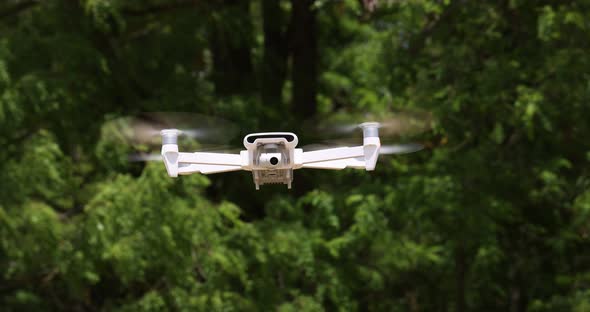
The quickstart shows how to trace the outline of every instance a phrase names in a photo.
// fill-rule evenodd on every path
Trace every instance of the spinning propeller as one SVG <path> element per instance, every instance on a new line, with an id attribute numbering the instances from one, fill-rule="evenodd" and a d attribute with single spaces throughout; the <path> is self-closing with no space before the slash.
<path id="1" fill-rule="evenodd" d="M 165 129 L 178 129 L 178 144 L 189 150 L 197 152 L 238 153 L 242 148 L 233 147 L 227 144 L 238 134 L 238 127 L 227 120 L 193 113 L 173 112 L 149 112 L 126 117 L 117 117 L 108 121 L 103 129 L 106 136 L 133 148 L 127 160 L 133 162 L 162 161 L 160 150 L 162 142 L 161 131 Z M 333 114 L 325 118 L 319 117 L 306 122 L 295 132 L 302 132 L 304 138 L 308 141 L 321 143 L 302 146 L 304 152 L 344 146 L 354 146 L 362 142 L 363 132 L 374 127 L 364 127 L 364 125 L 377 125 L 378 133 L 381 140 L 380 155 L 389 155 L 413 153 L 424 148 L 423 144 L 412 142 L 408 140 L 431 128 L 432 120 L 430 113 L 405 111 L 377 115 L 373 114 Z"/>
<path id="2" fill-rule="evenodd" d="M 251 172 L 256 189 L 265 184 L 286 184 L 289 189 L 293 180 L 293 171 L 300 169 L 340 169 L 350 168 L 374 171 L 380 154 L 402 154 L 414 152 L 423 148 L 422 144 L 414 143 L 400 144 L 389 144 L 388 140 L 402 141 L 429 128 L 431 123 L 428 114 L 407 113 L 373 116 L 332 115 L 330 119 L 313 122 L 312 136 L 329 143 L 326 149 L 323 145 L 315 145 L 302 149 L 297 147 L 299 140 L 295 132 L 260 132 L 247 134 L 243 140 L 244 150 L 228 153 L 226 149 L 221 149 L 219 144 L 228 142 L 237 133 L 237 128 L 221 119 L 186 113 L 146 113 L 135 116 L 115 119 L 102 130 L 129 143 L 136 152 L 129 157 L 128 161 L 145 161 L 162 160 L 168 175 L 173 178 L 196 173 L 208 174 L 244 170 Z M 129 149 L 114 149 L 114 156 L 128 153 Z M 160 150 L 159 154 L 151 153 L 156 145 Z M 305 125 L 297 131 L 305 130 Z M 347 141 L 347 137 L 355 141 Z M 213 145 L 206 144 L 213 141 Z M 345 146 L 334 148 L 339 145 Z"/>
<path id="3" fill-rule="evenodd" d="M 414 142 L 406 143 L 398 143 L 410 141 L 416 136 L 432 128 L 432 117 L 429 113 L 416 111 L 411 112 L 407 111 L 399 112 L 386 113 L 378 115 L 374 114 L 338 114 L 330 116 L 326 118 L 315 118 L 304 123 L 304 129 L 314 141 L 319 141 L 324 143 L 307 145 L 303 146 L 303 151 L 311 151 L 344 146 L 352 146 L 357 145 L 360 140 L 362 140 L 363 126 L 367 124 L 364 121 L 370 120 L 378 125 L 378 130 L 381 141 L 380 155 L 385 155 L 404 154 L 416 152 L 424 148 L 422 144 Z"/>
<path id="4" fill-rule="evenodd" d="M 230 122 L 223 119 L 193 113 L 175 112 L 150 112 L 124 117 L 117 117 L 107 121 L 102 132 L 112 141 L 123 143 L 132 147 L 134 151 L 128 158 L 129 162 L 162 161 L 159 151 L 162 143 L 161 131 L 165 129 L 178 129 L 178 143 L 194 151 L 227 152 L 237 150 L 228 147 L 228 143 L 238 134 L 238 128 Z"/>
<path id="5" fill-rule="evenodd" d="M 422 150 L 424 147 L 424 145 L 417 143 L 408 143 L 404 144 L 387 144 L 381 145 L 379 153 L 381 155 L 387 155 L 406 154 L 416 152 Z M 310 144 L 302 147 L 304 151 L 313 151 L 337 147 L 348 146 L 344 144 Z"/>

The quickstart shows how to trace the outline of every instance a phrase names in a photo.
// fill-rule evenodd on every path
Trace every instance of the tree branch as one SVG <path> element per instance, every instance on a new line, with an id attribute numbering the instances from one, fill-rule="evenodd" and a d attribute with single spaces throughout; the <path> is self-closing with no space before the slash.
<path id="1" fill-rule="evenodd" d="M 131 9 L 133 8 L 124 8 L 121 12 L 125 15 L 139 17 L 152 14 L 163 13 L 179 9 L 191 7 L 195 6 L 199 2 L 196 0 L 187 0 L 183 1 L 180 1 L 172 3 L 168 3 L 145 8 Z"/>
<path id="2" fill-rule="evenodd" d="M 19 1 L 18 4 L 17 4 L 10 8 L 0 11 L 0 19 L 4 18 L 21 13 L 21 12 L 39 4 L 41 0 L 30 0 L 26 1 Z"/>
<path id="3" fill-rule="evenodd" d="M 24 133 L 20 133 L 20 134 L 14 137 L 3 143 L 7 146 L 19 144 L 19 145 L 31 137 L 35 134 L 40 130 L 40 127 L 36 126 L 31 129 L 27 129 Z"/>
<path id="4" fill-rule="evenodd" d="M 378 1 L 376 0 L 358 0 L 358 1 L 360 5 L 366 12 L 371 13 L 375 10 Z"/>

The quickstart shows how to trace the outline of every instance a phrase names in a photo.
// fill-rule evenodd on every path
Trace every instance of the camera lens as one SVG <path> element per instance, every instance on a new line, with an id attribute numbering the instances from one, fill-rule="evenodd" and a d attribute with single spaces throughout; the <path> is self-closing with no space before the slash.
<path id="1" fill-rule="evenodd" d="M 271 157 L 269 161 L 270 161 L 270 162 L 273 166 L 278 164 L 279 161 L 277 157 Z"/>

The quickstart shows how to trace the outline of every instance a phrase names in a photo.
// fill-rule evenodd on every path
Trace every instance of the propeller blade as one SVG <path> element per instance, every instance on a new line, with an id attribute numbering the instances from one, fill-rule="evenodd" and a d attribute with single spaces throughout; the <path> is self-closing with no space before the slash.
<path id="1" fill-rule="evenodd" d="M 162 156 L 159 154 L 131 154 L 133 155 L 129 155 L 128 160 L 130 162 L 139 162 L 158 161 L 162 161 Z"/>
<path id="2" fill-rule="evenodd" d="M 421 144 L 414 143 L 410 143 L 408 144 L 400 144 L 382 145 L 380 149 L 380 155 L 406 154 L 416 152 L 421 150 L 425 147 Z"/>
<path id="3" fill-rule="evenodd" d="M 113 119 L 106 122 L 103 129 L 109 130 L 107 135 L 120 137 L 129 144 L 144 144 L 156 146 L 161 145 L 160 131 L 164 129 L 176 129 L 180 130 L 180 139 L 184 140 L 191 139 L 200 143 L 210 143 L 221 144 L 226 143 L 235 137 L 238 132 L 238 128 L 228 121 L 218 118 L 193 113 L 173 112 L 152 112 L 148 113 L 141 113 L 133 116 L 119 117 Z"/>
<path id="4" fill-rule="evenodd" d="M 162 144 L 161 129 L 179 129 L 178 145 L 185 151 L 229 152 L 233 149 L 226 145 L 238 133 L 238 128 L 231 123 L 222 119 L 191 113 L 169 112 L 155 112 L 151 113 L 141 113 L 136 115 L 111 118 L 104 123 L 102 129 L 102 137 L 107 147 L 125 153 L 129 162 L 161 161 L 162 159 L 159 153 Z"/>
<path id="5" fill-rule="evenodd" d="M 303 127 L 304 133 L 310 134 L 306 137 L 318 140 L 328 140 L 348 138 L 357 138 L 362 137 L 362 132 L 359 124 L 366 122 L 375 122 L 379 123 L 379 128 L 380 138 L 397 140 L 401 138 L 416 135 L 426 131 L 432 128 L 433 120 L 431 114 L 427 112 L 415 111 L 398 111 L 380 114 L 351 114 L 347 113 L 339 114 L 335 114 L 325 117 L 318 117 L 303 123 Z"/>
<path id="6" fill-rule="evenodd" d="M 421 150 L 425 147 L 421 144 L 417 143 L 408 143 L 406 144 L 385 144 L 380 147 L 380 155 L 385 155 L 406 154 L 416 152 Z M 302 147 L 304 152 L 310 151 L 314 151 L 332 148 L 342 147 L 347 146 L 354 146 L 354 144 L 310 144 Z"/>

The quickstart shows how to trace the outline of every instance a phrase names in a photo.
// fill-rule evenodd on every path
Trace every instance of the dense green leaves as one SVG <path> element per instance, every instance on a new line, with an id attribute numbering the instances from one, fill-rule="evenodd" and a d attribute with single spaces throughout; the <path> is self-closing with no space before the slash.
<path id="1" fill-rule="evenodd" d="M 0 4 L 0 269 L 0 304 L 4 310 L 189 311 L 491 311 L 588 311 L 590 304 L 590 190 L 589 164 L 590 74 L 589 1 L 378 1 L 374 11 L 370 1 L 310 1 L 310 7 L 293 15 L 293 1 L 125 1 L 119 0 L 9 1 Z M 245 133 L 261 130 L 298 130 L 306 121 L 297 118 L 314 111 L 320 115 L 391 114 L 405 109 L 432 112 L 433 130 L 411 139 L 420 140 L 427 149 L 414 154 L 381 159 L 375 171 L 296 171 L 293 190 L 268 185 L 255 192 L 248 172 L 169 179 L 162 164 L 128 163 L 127 154 L 147 147 L 125 145 L 119 133 L 102 125 L 118 116 L 144 111 L 193 111 L 233 119 Z M 317 42 L 317 59 L 302 58 L 301 43 Z M 311 35 L 303 30 L 301 16 L 317 25 Z M 317 108 L 296 100 L 315 94 Z M 317 83 L 300 79 L 316 75 Z"/>

